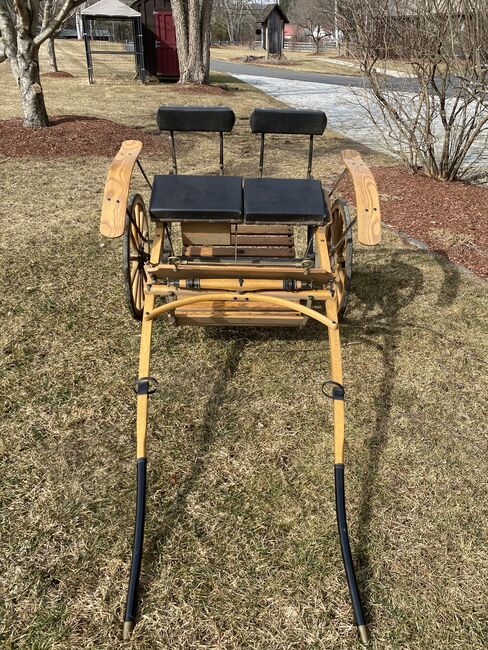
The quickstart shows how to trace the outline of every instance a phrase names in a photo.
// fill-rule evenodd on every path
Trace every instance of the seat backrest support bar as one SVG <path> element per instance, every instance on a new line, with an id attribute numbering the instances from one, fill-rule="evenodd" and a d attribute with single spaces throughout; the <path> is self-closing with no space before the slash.
<path id="1" fill-rule="evenodd" d="M 219 155 L 219 169 L 221 176 L 224 172 L 224 133 L 230 133 L 235 123 L 235 114 L 229 107 L 222 107 L 182 106 L 176 105 L 164 105 L 159 107 L 157 114 L 157 123 L 160 131 L 169 131 L 171 140 L 172 162 L 172 174 L 178 174 L 175 139 L 174 134 L 179 131 L 190 132 L 210 132 L 219 133 L 220 142 Z"/>
<path id="2" fill-rule="evenodd" d="M 314 110 L 282 109 L 255 109 L 251 115 L 250 120 L 250 124 L 252 132 L 261 134 L 260 156 L 259 165 L 260 176 L 263 176 L 264 163 L 265 133 L 292 135 L 310 135 L 307 168 L 307 178 L 311 178 L 312 173 L 313 155 L 313 139 L 314 135 L 322 135 L 325 130 L 327 123 L 325 112 Z"/>
<path id="3" fill-rule="evenodd" d="M 314 137 L 312 133 L 310 136 L 308 153 L 307 174 L 307 179 L 310 179 L 312 176 L 313 154 L 313 149 L 314 143 L 313 139 Z M 263 178 L 264 166 L 265 137 L 265 133 L 261 133 L 260 151 L 259 166 L 260 177 Z"/>
<path id="4" fill-rule="evenodd" d="M 219 159 L 220 175 L 224 175 L 224 136 L 223 131 L 219 133 L 220 146 Z"/>
<path id="5" fill-rule="evenodd" d="M 173 129 L 170 133 L 171 145 L 172 161 L 172 165 L 170 173 L 177 175 L 178 174 L 177 163 L 176 145 L 175 140 L 174 133 Z M 219 169 L 220 175 L 224 175 L 224 135 L 222 131 L 219 134 L 220 145 L 219 150 Z"/>
<path id="6" fill-rule="evenodd" d="M 260 152 L 259 167 L 260 175 L 261 179 L 263 175 L 264 164 L 264 160 L 265 138 L 265 133 L 261 133 Z"/>
<path id="7" fill-rule="evenodd" d="M 172 168 L 171 173 L 175 174 L 179 173 L 177 171 L 177 161 L 176 148 L 174 135 L 174 131 L 172 129 L 170 132 L 171 145 L 172 157 Z"/>
<path id="8" fill-rule="evenodd" d="M 313 134 L 310 134 L 309 147 L 308 156 L 307 175 L 307 179 L 310 179 L 312 174 L 313 154 Z"/>

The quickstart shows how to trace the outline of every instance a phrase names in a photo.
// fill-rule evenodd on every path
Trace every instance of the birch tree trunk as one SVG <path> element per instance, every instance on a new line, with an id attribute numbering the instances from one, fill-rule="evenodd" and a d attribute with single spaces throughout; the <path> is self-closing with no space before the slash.
<path id="1" fill-rule="evenodd" d="M 24 126 L 38 128 L 48 126 L 49 122 L 44 100 L 40 79 L 38 46 L 34 42 L 34 37 L 37 30 L 38 6 L 35 14 L 24 7 L 17 5 L 19 7 L 16 22 L 14 23 L 15 17 L 5 4 L 0 4 L 0 28 L 5 55 L 9 61 L 13 75 L 19 87 Z"/>
<path id="2" fill-rule="evenodd" d="M 194 83 L 203 84 L 208 82 L 210 62 L 211 13 L 213 0 L 171 0 L 171 4 L 175 26 L 180 72 L 180 78 L 179 83 Z"/>
<path id="3" fill-rule="evenodd" d="M 49 123 L 42 87 L 40 82 L 39 57 L 38 49 L 26 34 L 22 38 L 18 37 L 18 50 L 15 64 L 11 67 L 19 85 L 24 126 L 36 128 L 47 127 Z"/>
<path id="4" fill-rule="evenodd" d="M 14 0 L 10 1 L 0 0 L 0 63 L 3 57 L 7 58 L 10 64 L 13 75 L 19 87 L 24 126 L 35 128 L 45 127 L 49 125 L 49 121 L 42 88 L 40 81 L 39 58 L 39 47 L 46 40 L 52 38 L 55 32 L 75 7 L 81 4 L 83 0 L 61 0 L 59 8 L 53 16 L 52 11 L 54 0 L 45 0 L 42 25 L 38 34 L 40 7 L 40 0 Z"/>
<path id="5" fill-rule="evenodd" d="M 45 30 L 48 26 L 50 20 L 52 20 L 54 14 L 58 3 L 56 0 L 44 0 L 43 18 L 41 30 Z M 58 72 L 57 60 L 56 55 L 54 39 L 54 33 L 46 41 L 48 59 L 51 72 Z"/>
<path id="6" fill-rule="evenodd" d="M 50 71 L 53 72 L 58 72 L 57 58 L 56 55 L 54 39 L 53 36 L 47 40 L 47 51 L 49 63 Z"/>

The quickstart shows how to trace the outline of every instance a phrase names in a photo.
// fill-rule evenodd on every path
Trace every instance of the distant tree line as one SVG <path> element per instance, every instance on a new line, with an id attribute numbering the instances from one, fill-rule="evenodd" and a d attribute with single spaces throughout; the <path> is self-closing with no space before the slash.
<path id="1" fill-rule="evenodd" d="M 267 0 L 214 0 L 212 23 L 212 40 L 217 41 L 225 41 L 234 44 L 251 44 L 256 38 L 256 32 L 261 18 L 267 6 L 274 4 Z M 315 44 L 318 50 L 322 41 L 325 37 L 326 27 L 330 28 L 333 21 L 334 0 L 282 0 L 279 5 L 291 22 L 303 28 L 307 35 Z"/>

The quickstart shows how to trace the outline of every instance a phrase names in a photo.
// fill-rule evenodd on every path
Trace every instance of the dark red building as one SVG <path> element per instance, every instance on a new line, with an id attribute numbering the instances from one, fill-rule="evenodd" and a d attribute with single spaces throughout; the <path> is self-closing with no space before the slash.
<path id="1" fill-rule="evenodd" d="M 162 79 L 176 80 L 180 77 L 176 41 L 176 34 L 169 0 L 136 0 L 130 4 L 135 10 L 140 11 L 143 31 L 145 67 L 147 72 Z"/>

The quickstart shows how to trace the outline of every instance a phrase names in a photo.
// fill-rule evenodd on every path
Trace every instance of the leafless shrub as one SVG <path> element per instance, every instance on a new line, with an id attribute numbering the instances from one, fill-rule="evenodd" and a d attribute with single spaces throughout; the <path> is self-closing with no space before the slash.
<path id="1" fill-rule="evenodd" d="M 378 125 L 386 126 L 390 143 L 392 139 L 397 145 L 397 152 L 411 169 L 417 170 L 420 166 L 426 174 L 439 179 L 452 180 L 462 177 L 482 151 L 488 129 L 488 14 L 485 0 L 345 0 L 340 6 L 342 31 L 349 51 L 357 58 L 369 83 L 369 114 Z M 410 75 L 403 84 L 384 72 L 396 62 Z"/>

